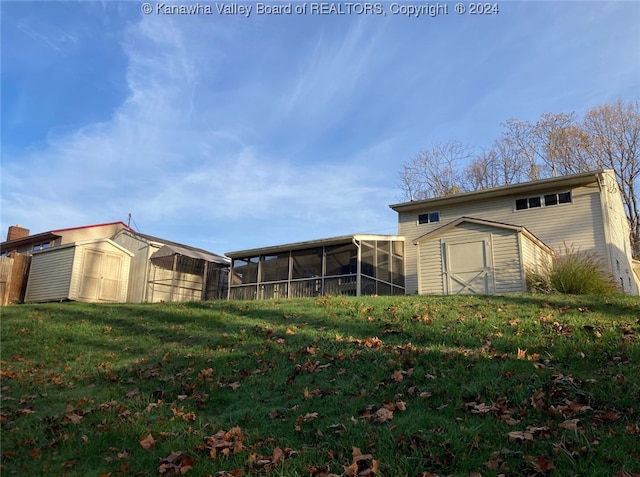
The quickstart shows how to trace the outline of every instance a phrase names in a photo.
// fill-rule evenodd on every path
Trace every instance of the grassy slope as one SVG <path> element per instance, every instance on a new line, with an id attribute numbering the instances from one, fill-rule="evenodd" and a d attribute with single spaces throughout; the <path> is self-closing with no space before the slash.
<path id="1" fill-rule="evenodd" d="M 98 305 L 71 303 L 8 307 L 1 310 L 2 411 L 1 417 L 2 475 L 152 475 L 182 472 L 191 475 L 353 475 L 368 468 L 381 476 L 466 475 L 476 472 L 482 475 L 632 475 L 640 472 L 640 343 L 640 299 L 631 297 L 507 297 L 336 297 L 289 301 Z M 354 457 L 354 446 L 369 456 Z"/>

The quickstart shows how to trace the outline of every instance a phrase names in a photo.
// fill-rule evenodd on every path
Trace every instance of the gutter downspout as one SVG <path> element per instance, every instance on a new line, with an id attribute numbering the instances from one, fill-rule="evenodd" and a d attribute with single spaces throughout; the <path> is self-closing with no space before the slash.
<path id="1" fill-rule="evenodd" d="M 361 296 L 361 246 L 356 237 L 352 237 L 352 243 L 356 246 L 357 250 L 357 260 L 356 281 L 356 296 Z"/>
<path id="2" fill-rule="evenodd" d="M 204 261 L 204 266 L 202 282 L 201 299 L 202 301 L 206 301 L 207 288 L 208 284 L 207 282 L 208 268 L 208 263 L 210 262 Z"/>
<path id="3" fill-rule="evenodd" d="M 176 280 L 177 260 L 178 254 L 177 256 L 177 252 L 173 257 L 173 266 L 171 284 L 170 298 L 169 301 L 173 303 L 174 297 L 174 293 Z"/>

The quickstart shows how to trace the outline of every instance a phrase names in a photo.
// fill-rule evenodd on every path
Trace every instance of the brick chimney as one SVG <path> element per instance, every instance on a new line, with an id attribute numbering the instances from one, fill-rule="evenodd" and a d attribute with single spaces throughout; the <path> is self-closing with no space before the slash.
<path id="1" fill-rule="evenodd" d="M 19 224 L 15 226 L 9 226 L 7 234 L 7 241 L 15 240 L 29 236 L 30 230 L 24 228 Z"/>

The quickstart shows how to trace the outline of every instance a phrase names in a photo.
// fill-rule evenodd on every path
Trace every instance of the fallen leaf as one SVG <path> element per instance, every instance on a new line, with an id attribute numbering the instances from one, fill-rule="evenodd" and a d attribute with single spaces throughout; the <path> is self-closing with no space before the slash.
<path id="1" fill-rule="evenodd" d="M 529 432 L 515 431 L 513 431 L 508 433 L 509 440 L 512 442 L 517 441 L 533 441 L 533 434 Z"/>
<path id="2" fill-rule="evenodd" d="M 153 437 L 152 434 L 148 434 L 145 438 L 140 441 L 140 445 L 145 449 L 149 450 L 153 450 L 155 447 L 156 441 Z"/>
<path id="3" fill-rule="evenodd" d="M 569 420 L 566 420 L 559 424 L 558 427 L 563 429 L 572 430 L 574 431 L 578 429 L 578 423 L 580 419 L 573 419 Z"/>
<path id="4" fill-rule="evenodd" d="M 534 459 L 533 457 L 529 456 L 525 456 L 525 460 L 529 461 L 534 467 L 538 472 L 547 473 L 551 472 L 555 467 L 553 460 L 549 460 L 542 456 Z"/>

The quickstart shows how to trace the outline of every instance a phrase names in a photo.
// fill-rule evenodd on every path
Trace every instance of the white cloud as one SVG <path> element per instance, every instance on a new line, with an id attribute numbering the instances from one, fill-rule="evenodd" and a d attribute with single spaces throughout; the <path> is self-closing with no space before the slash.
<path id="1" fill-rule="evenodd" d="M 496 18 L 449 17 L 414 19 L 394 17 L 236 18 L 219 16 L 192 18 L 150 15 L 125 28 L 118 14 L 91 24 L 114 29 L 98 37 L 119 40 L 127 67 L 120 80 L 128 94 L 105 120 L 62 132 L 50 133 L 45 143 L 26 148 L 18 141 L 2 150 L 2 227 L 19 222 L 36 232 L 67 226 L 124 219 L 130 211 L 147 234 L 171 233 L 191 223 L 195 237 L 233 249 L 354 232 L 394 233 L 395 218 L 386 205 L 397 200 L 397 172 L 404 161 L 433 142 L 457 139 L 483 147 L 499 136 L 500 123 L 511 116 L 531 120 L 544 111 L 562 112 L 601 101 L 636 84 L 638 65 L 624 57 L 637 37 L 608 27 L 630 4 L 614 8 L 597 3 L 592 13 L 569 20 L 561 16 L 568 4 L 510 2 Z M 85 45 L 90 35 L 78 42 L 55 34 L 53 28 L 23 33 L 35 38 L 29 49 L 40 49 L 32 61 L 58 54 L 56 47 Z M 15 101 L 6 108 L 17 124 L 39 114 L 34 103 Z M 583 19 L 590 16 L 597 44 L 585 46 Z M 120 1 L 114 9 L 134 9 L 138 20 L 139 6 Z M 620 36 L 620 49 L 612 49 L 611 34 Z M 50 86 L 42 77 L 42 87 L 65 88 L 60 80 Z M 84 6 L 73 24 L 83 26 Z M 206 235 L 225 235 L 219 242 Z M 570 7 L 586 10 L 586 3 Z M 82 103 L 64 107 L 82 109 Z M 28 99 L 29 89 L 18 92 Z"/>
<path id="2" fill-rule="evenodd" d="M 319 224 L 328 220 L 344 222 L 370 208 L 385 206 L 385 192 L 367 180 L 370 172 L 361 164 L 345 165 L 345 157 L 337 164 L 327 161 L 317 164 L 291 159 L 286 144 L 266 149 L 261 145 L 265 140 L 254 117 L 226 127 L 222 113 L 233 106 L 248 113 L 252 104 L 243 104 L 240 97 L 222 98 L 206 91 L 206 84 L 218 82 L 219 69 L 207 63 L 208 58 L 199 56 L 200 50 L 188 47 L 190 32 L 164 19 L 145 19 L 128 31 L 123 47 L 128 58 L 127 81 L 130 93 L 109 121 L 88 125 L 73 133 L 50 137 L 45 148 L 10 159 L 11 166 L 3 170 L 3 222 L 20 222 L 36 231 L 111 220 L 124 220 L 131 211 L 150 233 L 162 224 L 177 222 L 231 221 L 239 217 L 258 219 L 277 214 L 279 220 L 288 220 L 301 224 Z M 337 62 L 349 62 L 363 38 L 358 30 L 345 41 Z M 252 87 L 252 78 L 244 78 L 245 87 Z M 338 65 L 328 73 L 337 73 Z M 155 24 L 162 20 L 162 29 Z"/>

